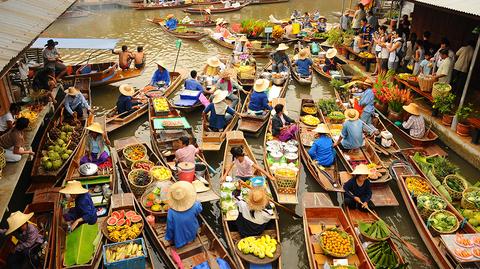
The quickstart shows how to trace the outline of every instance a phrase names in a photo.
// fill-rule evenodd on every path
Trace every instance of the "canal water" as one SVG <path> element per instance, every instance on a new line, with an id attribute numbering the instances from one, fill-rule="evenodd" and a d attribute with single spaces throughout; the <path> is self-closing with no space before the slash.
<path id="1" fill-rule="evenodd" d="M 165 34 L 155 25 L 146 21 L 147 18 L 164 17 L 169 13 L 175 13 L 180 19 L 186 15 L 180 10 L 160 11 L 137 11 L 126 8 L 106 6 L 92 9 L 93 14 L 87 17 L 71 19 L 61 19 L 52 24 L 42 36 L 57 38 L 114 38 L 121 39 L 117 46 L 128 45 L 131 51 L 140 45 L 144 46 L 147 57 L 148 67 L 142 76 L 125 81 L 138 88 L 142 87 L 148 83 L 156 67 L 150 63 L 159 58 L 172 70 L 177 56 L 174 38 Z M 337 20 L 330 13 L 342 10 L 342 1 L 291 0 L 287 3 L 249 6 L 236 13 L 215 15 L 214 18 L 222 17 L 233 23 L 249 18 L 266 20 L 271 13 L 277 18 L 286 18 L 295 9 L 312 11 L 317 9 L 331 21 Z M 280 220 L 283 264 L 285 268 L 308 268 L 302 220 L 294 220 L 280 209 Z M 405 239 L 411 242 L 423 252 L 428 253 L 404 205 L 395 182 L 391 181 L 391 186 L 400 203 L 399 207 L 379 208 L 378 212 L 387 222 L 395 227 Z M 184 41 L 178 56 L 177 68 L 189 70 L 195 69 L 200 70 L 204 65 L 208 57 L 221 53 L 229 53 L 229 51 L 206 39 L 199 42 Z M 315 75 L 312 88 L 301 87 L 292 81 L 287 92 L 287 109 L 292 118 L 298 117 L 301 96 L 309 95 L 316 99 L 333 97 L 333 91 L 328 82 Z M 119 94 L 118 87 L 120 83 L 92 89 L 94 111 L 100 114 L 113 107 Z M 134 135 L 149 142 L 149 133 L 147 115 L 110 135 L 111 142 L 119 138 Z M 224 239 L 222 226 L 219 221 L 220 213 L 217 202 L 204 205 L 204 216 L 215 231 Z M 299 199 L 306 192 L 320 192 L 323 190 L 307 171 L 301 170 L 301 178 Z M 66 63 L 72 64 L 79 63 L 88 57 L 92 51 L 60 50 Z M 472 167 L 454 153 L 447 149 L 450 159 L 462 167 L 462 173 L 468 178 L 473 178 L 478 175 L 478 170 Z M 210 164 L 219 172 L 223 156 L 223 148 L 218 152 L 207 152 L 206 157 Z M 263 164 L 262 155 L 263 134 L 257 139 L 247 139 L 258 159 Z M 201 123 L 200 112 L 186 114 L 186 116 L 194 128 L 195 134 L 199 135 Z M 432 268 L 423 265 L 416 260 L 400 245 L 406 258 L 414 268 Z M 89 62 L 115 61 L 116 57 L 107 51 Z M 294 209 L 301 215 L 303 210 L 300 204 Z M 161 260 L 156 259 L 157 268 L 163 268 Z M 337 195 L 331 195 L 332 200 L 337 204 Z M 403 141 L 399 141 L 403 146 L 408 147 Z M 260 64 L 266 63 L 260 60 Z"/>

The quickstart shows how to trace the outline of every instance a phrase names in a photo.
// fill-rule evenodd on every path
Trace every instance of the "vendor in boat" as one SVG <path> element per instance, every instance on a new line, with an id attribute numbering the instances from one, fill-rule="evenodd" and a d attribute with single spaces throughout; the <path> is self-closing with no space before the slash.
<path id="1" fill-rule="evenodd" d="M 346 119 L 342 126 L 342 130 L 340 136 L 336 142 L 334 143 L 334 147 L 339 146 L 346 150 L 353 150 L 358 149 L 362 147 L 364 143 L 363 131 L 363 127 L 362 123 L 359 119 L 359 112 L 354 109 L 346 109 L 344 113 Z"/>
<path id="2" fill-rule="evenodd" d="M 75 206 L 69 209 L 68 212 L 63 215 L 64 220 L 69 224 L 72 231 L 81 224 L 84 223 L 91 225 L 95 224 L 97 221 L 97 210 L 95 207 L 88 189 L 83 188 L 81 182 L 75 180 L 66 181 L 68 182 L 65 187 L 58 192 L 64 194 L 69 195 L 69 200 L 75 202 Z"/>
<path id="3" fill-rule="evenodd" d="M 318 32 L 322 33 L 326 31 L 327 25 L 327 21 L 326 17 L 322 16 L 320 16 L 318 20 L 317 27 L 316 27 Z"/>
<path id="4" fill-rule="evenodd" d="M 327 135 L 331 133 L 325 123 L 321 123 L 312 131 L 316 134 L 316 138 L 308 152 L 311 158 L 316 161 L 320 165 L 326 167 L 333 165 L 335 158 L 335 151 L 333 146 L 333 142 L 330 136 Z"/>
<path id="5" fill-rule="evenodd" d="M 208 122 L 210 126 L 202 126 L 205 130 L 209 129 L 215 132 L 219 132 L 222 131 L 237 113 L 224 101 L 227 96 L 229 92 L 225 91 L 218 90 L 213 93 L 213 97 L 212 101 L 204 110 L 202 114 L 203 120 L 204 118 L 204 123 Z M 210 113 L 210 115 L 207 114 Z"/>
<path id="6" fill-rule="evenodd" d="M 295 137 L 298 130 L 298 126 L 296 125 L 294 120 L 285 115 L 284 110 L 284 104 L 277 104 L 274 108 L 275 115 L 272 118 L 272 135 L 280 140 L 280 141 L 285 142 Z"/>
<path id="7" fill-rule="evenodd" d="M 11 235 L 15 237 L 18 241 L 14 247 L 9 249 L 10 253 L 8 254 L 6 268 L 17 268 L 21 269 L 34 268 L 41 268 L 39 259 L 38 259 L 44 239 L 37 226 L 29 221 L 35 213 L 25 214 L 19 211 L 16 211 L 7 218 L 8 228 L 0 230 L 0 234 Z"/>
<path id="8" fill-rule="evenodd" d="M 305 48 L 300 51 L 298 55 L 298 59 L 295 60 L 294 65 L 297 67 L 297 71 L 301 77 L 309 77 L 312 73 L 312 69 L 313 61 L 308 57 L 309 55 L 309 48 Z"/>
<path id="9" fill-rule="evenodd" d="M 125 45 L 124 44 L 121 48 L 121 50 L 113 50 L 112 48 L 112 53 L 118 55 L 119 55 L 119 66 L 122 70 L 126 70 L 130 68 L 131 63 L 134 58 L 135 58 L 133 54 L 129 51 L 127 46 Z"/>
<path id="10" fill-rule="evenodd" d="M 353 177 L 342 186 L 345 191 L 345 197 L 344 204 L 350 208 L 355 209 L 365 210 L 370 207 L 372 194 L 371 185 L 370 181 L 367 177 L 371 174 L 370 170 L 366 164 L 358 164 L 352 172 Z"/>
<path id="11" fill-rule="evenodd" d="M 7 111 L 4 115 L 0 116 L 0 135 L 5 133 L 10 130 L 14 127 L 15 119 L 16 116 L 20 113 L 21 109 L 21 108 L 20 104 L 15 103 L 11 103 L 13 104 L 10 104 L 9 111 Z"/>
<path id="12" fill-rule="evenodd" d="M 167 195 L 169 207 L 167 215 L 167 222 L 165 235 L 165 239 L 178 249 L 195 240 L 200 226 L 198 219 L 197 219 L 203 209 L 201 203 L 197 201 L 197 195 L 194 186 L 190 183 L 186 181 L 178 181 L 169 187 Z"/>
<path id="13" fill-rule="evenodd" d="M 250 236 L 257 236 L 261 235 L 264 231 L 268 223 L 275 218 L 273 211 L 267 212 L 267 205 L 269 208 L 269 200 L 265 188 L 259 187 L 260 188 L 255 188 L 249 191 L 246 201 L 241 199 L 239 199 L 237 203 L 239 214 L 236 220 L 237 228 L 242 238 Z"/>
<path id="14" fill-rule="evenodd" d="M 26 154 L 30 155 L 34 155 L 34 152 L 31 150 L 25 150 L 23 147 L 25 146 L 26 130 L 29 124 L 29 120 L 23 117 L 18 119 L 17 120 L 14 127 L 6 133 L 0 136 L 0 147 L 5 150 L 5 158 L 6 162 L 17 162 L 21 160 L 22 156 Z"/>
<path id="15" fill-rule="evenodd" d="M 322 69 L 325 73 L 330 74 L 330 71 L 337 71 L 337 66 L 338 64 L 337 59 L 335 56 L 337 55 L 337 51 L 335 48 L 331 48 L 327 50 L 326 55 L 325 63 Z"/>
<path id="16" fill-rule="evenodd" d="M 168 14 L 167 16 L 167 20 L 165 24 L 166 28 L 171 31 L 173 31 L 177 29 L 178 21 L 175 17 L 175 15 L 173 14 Z"/>
<path id="17" fill-rule="evenodd" d="M 288 56 L 285 52 L 288 48 L 288 46 L 283 43 L 282 43 L 277 47 L 276 51 L 269 55 L 272 61 L 272 72 L 278 72 L 278 73 L 286 71 L 291 65 L 290 60 Z"/>
<path id="18" fill-rule="evenodd" d="M 91 125 L 86 128 L 89 132 L 87 137 L 85 151 L 86 155 L 81 158 L 80 164 L 89 163 L 94 163 L 100 165 L 108 161 L 109 159 L 110 153 L 107 145 L 111 144 L 110 143 L 100 123 L 94 121 Z"/>
<path id="19" fill-rule="evenodd" d="M 77 112 L 77 117 L 78 119 L 82 119 L 84 115 L 83 114 L 83 108 L 87 109 L 89 113 L 93 113 L 93 112 L 90 106 L 84 96 L 79 90 L 74 87 L 70 87 L 64 92 L 67 94 L 65 98 L 64 104 L 65 108 L 64 114 L 65 118 L 73 118 L 73 114 Z"/>
<path id="20" fill-rule="evenodd" d="M 42 52 L 43 60 L 44 64 L 44 68 L 49 68 L 53 69 L 55 74 L 56 74 L 56 80 L 58 80 L 62 78 L 66 73 L 67 68 L 61 59 L 61 55 L 55 47 L 59 43 L 51 39 L 49 40 L 48 40 L 46 45 Z"/>
<path id="21" fill-rule="evenodd" d="M 275 179 L 268 173 L 247 156 L 245 154 L 242 147 L 234 147 L 229 151 L 232 155 L 233 161 L 230 165 L 226 170 L 224 176 L 221 181 L 225 180 L 227 175 L 229 175 L 234 166 L 236 169 L 236 174 L 235 172 L 236 179 L 241 180 L 245 182 L 255 176 L 254 172 L 257 171 L 269 178 L 269 179 L 274 181 Z"/>
<path id="22" fill-rule="evenodd" d="M 239 91 L 243 91 L 243 87 L 239 85 L 236 81 L 232 80 L 232 75 L 233 77 L 234 73 L 233 69 L 228 69 L 224 70 L 220 75 L 220 79 L 215 85 L 215 91 L 219 90 L 228 92 L 228 96 L 227 97 L 231 102 L 230 107 L 234 109 L 235 109 L 239 101 L 239 97 L 238 96 L 235 92 L 234 90 Z"/>
<path id="23" fill-rule="evenodd" d="M 248 46 L 249 45 L 247 45 L 249 41 L 247 37 L 244 35 L 243 35 L 237 39 L 235 45 L 233 52 L 236 55 L 247 54 L 249 53 Z"/>
<path id="24" fill-rule="evenodd" d="M 205 9 L 204 18 L 204 22 L 207 23 L 212 22 L 211 16 L 211 12 L 210 8 L 206 8 L 208 9 Z"/>
<path id="25" fill-rule="evenodd" d="M 207 59 L 207 63 L 203 71 L 204 75 L 211 78 L 211 83 L 216 83 L 218 80 L 221 73 L 225 68 L 225 64 L 224 64 L 215 56 L 213 56 Z"/>
<path id="26" fill-rule="evenodd" d="M 187 136 L 183 136 L 179 139 L 181 143 L 181 144 L 180 148 L 175 151 L 175 162 L 177 163 L 184 162 L 195 163 L 195 156 L 200 152 L 199 148 L 195 147 L 194 145 L 190 144 L 190 140 Z"/>
<path id="27" fill-rule="evenodd" d="M 248 114 L 253 115 L 259 115 L 257 116 L 265 115 L 273 109 L 269 104 L 268 96 L 266 92 L 270 85 L 270 81 L 266 79 L 257 79 L 254 84 L 253 89 L 254 90 L 251 95 L 248 107 Z"/>
<path id="28" fill-rule="evenodd" d="M 409 115 L 408 120 L 402 123 L 401 126 L 402 130 L 403 129 L 410 134 L 409 135 L 415 138 L 423 138 L 425 134 L 426 130 L 425 129 L 425 123 L 424 119 L 422 115 L 420 115 L 420 111 L 418 105 L 415 103 L 410 103 L 409 105 L 405 106 L 403 106 L 403 108 Z"/>
<path id="29" fill-rule="evenodd" d="M 169 71 L 164 67 L 165 65 L 160 61 L 158 60 L 154 63 L 157 65 L 157 69 L 154 73 L 152 77 L 151 81 L 149 85 L 157 87 L 157 83 L 164 83 L 164 86 L 167 87 L 170 85 L 170 76 Z"/>
<path id="30" fill-rule="evenodd" d="M 57 85 L 57 81 L 55 77 L 55 70 L 52 68 L 46 67 L 41 69 L 36 72 L 32 83 L 32 88 L 37 91 L 44 90 L 45 90 L 49 100 L 49 102 L 57 103 L 54 96 L 53 92 Z"/>
<path id="31" fill-rule="evenodd" d="M 223 38 L 223 40 L 228 39 L 232 37 L 232 35 L 228 29 L 227 26 L 227 22 L 222 18 L 220 18 L 216 20 L 217 23 L 216 32 L 221 34 L 221 38 Z"/>
<path id="32" fill-rule="evenodd" d="M 362 106 L 362 113 L 360 117 L 360 121 L 364 124 L 363 130 L 370 135 L 378 135 L 379 133 L 378 129 L 373 125 L 372 120 L 374 116 L 375 110 L 375 97 L 372 88 L 367 84 L 362 82 L 357 85 L 356 89 L 363 92 L 358 93 L 358 92 L 354 93 L 354 96 L 360 96 L 360 100 L 358 102 L 359 105 Z"/>
<path id="33" fill-rule="evenodd" d="M 184 86 L 186 90 L 201 91 L 203 94 L 204 88 L 201 84 L 197 79 L 197 71 L 195 70 L 191 70 L 190 74 L 190 78 L 186 79 L 184 83 Z"/>
<path id="34" fill-rule="evenodd" d="M 141 103 L 140 102 L 139 103 L 137 98 L 135 98 L 131 97 L 136 93 L 134 89 L 131 85 L 127 84 L 122 84 L 119 88 L 120 95 L 117 100 L 116 106 L 118 114 L 127 115 L 139 108 Z"/>

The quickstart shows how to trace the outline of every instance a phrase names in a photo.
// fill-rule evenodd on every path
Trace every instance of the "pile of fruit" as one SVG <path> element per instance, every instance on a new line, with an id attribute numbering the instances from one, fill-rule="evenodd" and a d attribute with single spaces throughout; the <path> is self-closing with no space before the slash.
<path id="1" fill-rule="evenodd" d="M 182 120 L 176 119 L 167 119 L 169 120 L 164 120 L 162 121 L 162 125 L 166 128 L 183 128 L 184 126 L 184 124 Z"/>
<path id="2" fill-rule="evenodd" d="M 385 240 L 390 237 L 390 231 L 387 226 L 382 219 L 372 223 L 359 222 L 359 229 L 362 235 L 366 236 L 367 238 L 379 240 Z"/>
<path id="3" fill-rule="evenodd" d="M 307 114 L 314 115 L 317 113 L 317 108 L 313 106 L 303 106 L 302 109 L 303 112 Z"/>
<path id="4" fill-rule="evenodd" d="M 232 192 L 237 189 L 236 188 L 235 183 L 231 182 L 224 182 L 221 184 L 220 191 L 221 195 L 220 202 L 221 208 L 223 213 L 232 212 L 236 211 L 237 210 L 237 206 L 235 200 L 232 196 Z"/>
<path id="5" fill-rule="evenodd" d="M 155 166 L 156 165 L 152 162 L 148 160 L 141 160 L 134 162 L 131 168 L 134 169 L 143 169 L 149 171 L 150 171 L 151 168 Z"/>
<path id="6" fill-rule="evenodd" d="M 279 25 L 275 25 L 273 28 L 272 34 L 272 38 L 277 39 L 281 39 L 283 36 L 285 32 L 283 28 Z"/>
<path id="7" fill-rule="evenodd" d="M 166 167 L 162 166 L 154 166 L 156 167 L 152 167 L 150 171 L 150 174 L 155 180 L 159 181 L 163 181 L 170 180 L 171 176 L 172 178 L 172 174 L 171 170 Z"/>
<path id="8" fill-rule="evenodd" d="M 471 203 L 472 203 L 477 207 L 475 208 L 480 208 L 480 190 L 478 189 L 474 189 L 471 191 L 467 190 L 464 194 L 464 199 L 465 199 Z"/>
<path id="9" fill-rule="evenodd" d="M 355 253 L 354 248 L 353 237 L 345 232 L 334 228 L 334 229 L 327 230 L 321 233 L 320 238 L 320 245 L 324 251 L 326 255 L 330 255 L 336 257 L 346 257 L 350 255 Z"/>
<path id="10" fill-rule="evenodd" d="M 36 121 L 38 117 L 38 113 L 33 111 L 29 109 L 25 109 L 21 111 L 20 110 L 18 117 L 19 118 L 27 118 L 29 121 L 29 127 L 33 126 L 33 125 Z"/>
<path id="11" fill-rule="evenodd" d="M 471 239 L 466 238 L 463 234 L 456 234 L 455 238 L 455 242 L 459 245 L 463 247 L 467 247 L 467 248 L 475 246 Z"/>
<path id="12" fill-rule="evenodd" d="M 311 126 L 315 126 L 319 124 L 320 122 L 320 120 L 316 117 L 311 115 L 307 115 L 302 117 L 301 118 L 302 122 L 306 124 Z"/>
<path id="13" fill-rule="evenodd" d="M 169 111 L 169 107 L 167 99 L 164 97 L 160 97 L 158 98 L 154 98 L 153 101 L 154 111 L 158 113 L 161 112 L 167 112 Z"/>
<path id="14" fill-rule="evenodd" d="M 400 73 L 396 76 L 400 79 L 403 80 L 408 80 L 412 77 L 416 77 L 415 75 L 408 73 Z"/>
<path id="15" fill-rule="evenodd" d="M 466 260 L 471 259 L 473 256 L 470 250 L 462 248 L 456 248 L 454 251 L 455 256 L 456 256 L 461 259 Z"/>
<path id="16" fill-rule="evenodd" d="M 480 231 L 480 211 L 467 209 L 460 209 L 460 213 L 466 218 L 468 219 L 468 223 L 472 225 L 479 233 Z"/>
<path id="17" fill-rule="evenodd" d="M 130 172 L 128 176 L 130 182 L 138 186 L 144 186 L 149 185 L 152 181 L 152 179 L 149 172 L 145 170 L 141 169 L 135 169 Z"/>
<path id="18" fill-rule="evenodd" d="M 383 176 L 381 172 L 385 169 L 382 169 L 375 163 L 370 163 L 366 165 L 370 170 L 370 175 L 368 176 L 370 180 L 375 180 Z"/>
<path id="19" fill-rule="evenodd" d="M 144 254 L 142 250 L 142 246 L 143 245 L 131 242 L 127 244 L 117 245 L 106 248 L 105 253 L 105 258 L 108 264 L 109 263 L 110 263 L 126 259 L 142 256 L 144 256 Z"/>
<path id="20" fill-rule="evenodd" d="M 417 208 L 420 209 L 435 210 L 442 210 L 446 208 L 447 204 L 445 200 L 438 196 L 430 193 L 426 193 L 419 195 L 417 198 Z"/>
<path id="21" fill-rule="evenodd" d="M 396 268 L 398 262 L 397 258 L 388 242 L 385 241 L 376 243 L 369 245 L 366 250 L 367 254 L 371 261 L 375 266 L 377 268 Z"/>
<path id="22" fill-rule="evenodd" d="M 47 142 L 42 152 L 41 164 L 43 169 L 49 171 L 55 171 L 61 168 L 65 161 L 68 159 L 75 149 L 80 140 L 82 131 L 82 126 L 75 127 L 71 126 L 67 123 L 65 123 L 61 126 L 55 127 L 50 130 L 47 136 Z"/>
<path id="23" fill-rule="evenodd" d="M 359 53 L 359 57 L 364 58 L 375 58 L 375 55 L 369 52 L 364 51 Z"/>
<path id="24" fill-rule="evenodd" d="M 337 123 L 339 122 L 343 122 L 345 120 L 345 116 L 342 112 L 338 111 L 333 111 L 329 113 L 327 117 L 332 121 Z"/>
<path id="25" fill-rule="evenodd" d="M 111 241 L 116 242 L 121 242 L 123 241 L 137 238 L 140 234 L 143 228 L 142 219 L 136 212 L 131 210 L 126 212 L 123 210 L 119 210 L 117 211 L 113 211 L 109 218 L 107 220 L 107 225 L 108 237 Z"/>
<path id="26" fill-rule="evenodd" d="M 140 144 L 136 145 L 132 145 L 127 147 L 123 150 L 123 153 L 125 157 L 126 158 L 132 162 L 144 159 L 146 158 L 147 154 L 146 150 L 144 146 Z"/>
<path id="27" fill-rule="evenodd" d="M 154 188 L 151 192 L 144 196 L 143 200 L 143 204 L 146 209 L 157 213 L 167 212 L 169 208 L 168 202 L 166 200 L 162 200 L 162 196 L 160 192 L 161 190 L 158 188 Z"/>
<path id="28" fill-rule="evenodd" d="M 451 233 L 455 232 L 458 228 L 459 222 L 456 216 L 452 213 L 448 211 L 444 210 L 440 210 L 435 212 L 429 217 L 428 221 L 433 228 L 442 233 Z"/>
<path id="29" fill-rule="evenodd" d="M 428 184 L 425 179 L 419 177 L 415 177 L 414 176 L 410 177 L 406 177 L 406 185 L 409 192 L 412 193 L 412 191 L 414 196 L 417 196 L 424 193 L 430 193 L 430 188 Z"/>
<path id="30" fill-rule="evenodd" d="M 272 258 L 277 249 L 277 241 L 273 238 L 268 235 L 263 235 L 262 237 L 258 238 L 252 236 L 241 239 L 237 244 L 239 250 L 246 255 L 251 254 L 261 259 L 266 258 L 264 257 Z"/>

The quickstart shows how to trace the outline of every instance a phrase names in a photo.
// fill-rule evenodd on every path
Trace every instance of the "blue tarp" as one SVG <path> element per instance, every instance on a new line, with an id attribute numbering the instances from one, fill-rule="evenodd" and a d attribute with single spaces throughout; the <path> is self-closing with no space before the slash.
<path id="1" fill-rule="evenodd" d="M 59 43 L 55 48 L 70 49 L 99 49 L 97 50 L 103 49 L 107 50 L 114 49 L 119 40 L 120 39 L 106 39 L 84 38 L 85 39 L 77 38 L 38 38 L 33 44 L 30 48 L 44 48 L 46 43 L 49 39 L 53 39 L 55 41 Z"/>

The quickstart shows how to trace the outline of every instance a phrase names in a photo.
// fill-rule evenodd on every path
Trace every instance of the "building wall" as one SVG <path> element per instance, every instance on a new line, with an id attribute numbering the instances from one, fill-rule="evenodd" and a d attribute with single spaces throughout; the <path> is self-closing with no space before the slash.
<path id="1" fill-rule="evenodd" d="M 11 102 L 10 86 L 8 80 L 9 79 L 5 76 L 0 79 L 0 115 L 4 115 L 8 110 L 12 101 Z"/>

